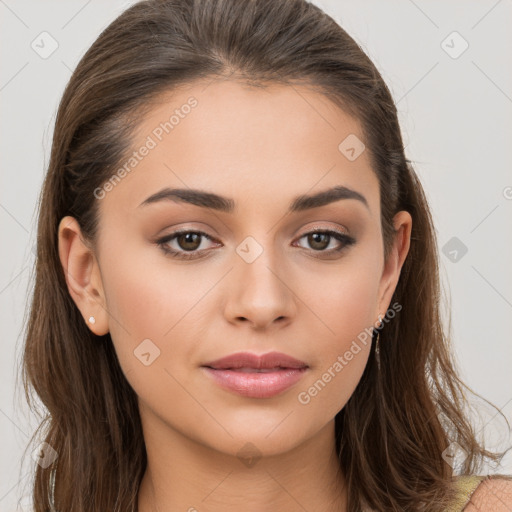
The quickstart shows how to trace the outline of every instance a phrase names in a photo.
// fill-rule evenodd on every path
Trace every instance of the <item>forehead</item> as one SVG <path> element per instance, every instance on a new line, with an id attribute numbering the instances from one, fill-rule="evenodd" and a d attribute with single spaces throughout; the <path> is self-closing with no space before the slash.
<path id="1" fill-rule="evenodd" d="M 247 207 L 262 209 L 275 204 L 278 197 L 289 203 L 289 198 L 320 191 L 336 185 L 347 186 L 364 194 L 371 204 L 378 193 L 378 186 L 365 149 L 354 159 L 349 159 L 343 151 L 349 145 L 359 144 L 363 147 L 363 136 L 359 122 L 336 106 L 325 96 L 305 86 L 271 85 L 257 88 L 238 81 L 217 80 L 212 82 L 198 82 L 160 95 L 146 112 L 135 130 L 132 146 L 133 154 L 118 166 L 126 171 L 111 189 L 100 206 L 106 211 L 109 207 L 131 211 L 150 195 L 165 186 L 207 190 L 236 199 L 241 197 Z"/>

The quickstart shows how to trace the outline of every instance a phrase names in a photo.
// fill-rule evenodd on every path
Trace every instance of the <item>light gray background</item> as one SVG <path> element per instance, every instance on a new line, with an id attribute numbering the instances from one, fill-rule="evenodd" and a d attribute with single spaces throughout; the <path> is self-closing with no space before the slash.
<path id="1" fill-rule="evenodd" d="M 353 36 L 374 61 L 392 91 L 399 110 L 407 155 L 415 164 L 431 204 L 439 240 L 443 286 L 451 302 L 454 348 L 462 376 L 472 389 L 501 408 L 510 422 L 512 418 L 512 348 L 510 330 L 512 307 L 512 148 L 512 84 L 511 33 L 512 4 L 510 0 L 451 1 L 399 0 L 389 1 L 324 0 L 314 2 L 334 17 Z M 62 91 L 80 57 L 101 32 L 131 2 L 90 0 L 47 1 L 35 0 L 0 0 L 0 49 L 2 65 L 0 71 L 1 130 L 0 219 L 1 232 L 0 315 L 2 342 L 0 404 L 0 512 L 26 509 L 16 502 L 27 503 L 32 458 L 21 468 L 20 457 L 36 425 L 27 412 L 20 386 L 15 394 L 15 377 L 20 364 L 24 313 L 34 260 L 35 206 L 48 160 L 55 113 Z M 512 444 L 507 426 L 484 401 L 472 399 L 474 420 L 492 447 L 502 449 Z M 45 60 L 30 46 L 45 30 L 59 43 L 56 51 Z M 512 457 L 508 455 L 501 468 L 486 468 L 487 472 L 512 472 Z M 456 58 L 466 40 L 470 47 Z M 461 244 L 468 248 L 462 256 Z"/>

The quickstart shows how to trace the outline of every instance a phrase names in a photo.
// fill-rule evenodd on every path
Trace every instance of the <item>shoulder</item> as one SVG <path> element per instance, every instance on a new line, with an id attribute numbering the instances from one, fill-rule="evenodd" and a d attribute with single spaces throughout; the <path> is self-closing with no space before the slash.
<path id="1" fill-rule="evenodd" d="M 508 512 L 512 511 L 512 476 L 508 475 L 491 475 L 483 479 L 471 496 L 469 501 L 464 509 L 464 512 Z"/>

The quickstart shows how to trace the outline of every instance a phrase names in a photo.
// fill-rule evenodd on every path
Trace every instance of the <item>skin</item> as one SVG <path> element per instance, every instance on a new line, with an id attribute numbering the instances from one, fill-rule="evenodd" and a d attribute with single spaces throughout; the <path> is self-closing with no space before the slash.
<path id="1" fill-rule="evenodd" d="M 59 228 L 59 251 L 70 294 L 86 320 L 92 315 L 97 321 L 89 326 L 98 336 L 110 332 L 124 374 L 137 394 L 149 463 L 139 494 L 139 512 L 302 510 L 315 511 L 346 510 L 346 490 L 335 452 L 334 419 L 355 390 L 369 357 L 369 341 L 308 404 L 299 403 L 297 394 L 310 388 L 350 347 L 364 329 L 375 326 L 388 309 L 409 249 L 412 220 L 408 212 L 399 212 L 394 219 L 396 233 L 390 257 L 384 262 L 378 181 L 370 165 L 368 150 L 351 162 L 337 147 L 350 133 L 364 139 L 358 122 L 330 103 L 326 97 L 303 86 L 271 86 L 260 90 L 232 80 L 193 84 L 185 90 L 165 94 L 140 124 L 132 148 L 139 148 L 156 127 L 193 95 L 199 104 L 117 185 L 100 200 L 100 231 L 95 249 L 83 241 L 78 223 L 71 217 L 62 218 Z M 218 387 L 199 366 L 237 351 L 261 353 L 281 351 L 307 363 L 310 367 L 297 384 L 277 396 L 265 399 L 247 398 Z M 234 199 L 235 213 L 224 213 L 170 200 L 138 207 L 147 197 L 165 187 L 201 189 Z M 203 239 L 195 245 L 203 256 L 186 262 L 166 255 L 155 241 L 179 228 L 204 231 L 214 240 Z M 352 198 L 302 212 L 286 214 L 288 205 L 296 196 L 318 192 L 340 184 L 362 193 L 369 207 Z M 307 235 L 313 228 L 336 229 L 349 233 L 357 242 L 328 258 L 321 252 L 344 245 L 333 237 L 320 248 Z M 134 350 L 149 337 L 161 353 L 148 367 L 134 356 Z M 249 264 L 235 250 L 248 235 L 255 239 L 264 252 Z M 237 453 L 250 442 L 256 458 L 251 466 Z M 175 239 L 167 245 L 186 253 L 186 242 Z"/>
<path id="2" fill-rule="evenodd" d="M 483 511 L 504 512 L 510 512 L 512 509 L 512 477 L 508 475 L 508 479 L 492 476 L 491 478 L 483 481 L 472 495 L 467 505 L 464 509 L 464 512 L 479 512 Z"/>

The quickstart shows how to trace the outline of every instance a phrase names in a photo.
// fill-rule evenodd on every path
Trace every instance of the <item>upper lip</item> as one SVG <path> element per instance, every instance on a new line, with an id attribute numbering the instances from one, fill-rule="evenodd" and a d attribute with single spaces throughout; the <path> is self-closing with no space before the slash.
<path id="1" fill-rule="evenodd" d="M 238 352 L 202 365 L 216 369 L 248 368 L 255 369 L 269 369 L 278 367 L 285 368 L 307 368 L 307 364 L 286 354 L 278 352 L 270 352 L 265 354 L 259 355 L 247 352 Z"/>

